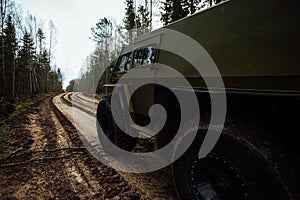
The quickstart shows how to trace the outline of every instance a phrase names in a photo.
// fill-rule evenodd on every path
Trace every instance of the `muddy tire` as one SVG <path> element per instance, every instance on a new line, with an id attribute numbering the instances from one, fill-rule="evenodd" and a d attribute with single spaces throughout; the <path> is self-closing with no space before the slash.
<path id="1" fill-rule="evenodd" d="M 108 139 L 114 144 L 120 148 L 121 148 L 127 151 L 130 151 L 135 147 L 136 143 L 136 139 L 130 136 L 121 130 L 116 124 L 113 119 L 113 117 L 111 109 L 111 95 L 107 95 L 101 100 L 100 101 L 97 108 L 97 114 L 96 114 L 100 127 L 97 125 L 97 130 L 99 135 L 100 131 L 100 128 L 102 129 Z M 113 106 L 117 106 L 119 105 L 115 105 Z"/>
<path id="2" fill-rule="evenodd" d="M 210 154 L 202 159 L 198 159 L 198 153 L 204 137 L 204 131 L 197 136 L 193 144 L 185 154 L 173 164 L 173 172 L 176 188 L 180 199 L 189 199 L 193 200 L 198 199 L 223 199 L 236 199 L 240 200 L 245 199 L 249 199 L 253 200 L 260 199 L 290 199 L 281 180 L 269 162 L 252 146 L 247 143 L 228 134 L 222 134 L 218 142 Z"/>
<path id="3" fill-rule="evenodd" d="M 110 109 L 110 105 L 106 98 L 103 98 L 99 103 L 97 108 L 97 112 L 96 116 L 99 124 L 100 126 L 97 126 L 97 131 L 99 135 L 100 131 L 100 127 L 102 127 L 101 128 L 107 137 L 110 141 L 114 141 L 114 133 L 115 131 L 114 124 L 111 111 Z"/>

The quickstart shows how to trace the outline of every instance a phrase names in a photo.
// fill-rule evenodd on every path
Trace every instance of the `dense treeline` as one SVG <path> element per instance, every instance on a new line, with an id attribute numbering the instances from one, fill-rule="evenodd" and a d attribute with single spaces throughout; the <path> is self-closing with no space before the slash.
<path id="1" fill-rule="evenodd" d="M 0 101 L 7 99 L 25 98 L 37 94 L 52 92 L 62 92 L 62 74 L 61 69 L 51 66 L 52 60 L 53 49 L 55 42 L 55 35 L 56 29 L 52 22 L 49 23 L 49 38 L 47 39 L 45 35 L 43 24 L 38 22 L 38 20 L 33 16 L 28 13 L 26 18 L 22 19 L 19 9 L 12 0 L 1 0 L 0 3 L 1 16 L 0 49 Z"/>
<path id="2" fill-rule="evenodd" d="M 161 21 L 166 25 L 177 20 L 192 14 L 200 10 L 214 5 L 219 3 L 225 0 L 164 0 L 162 1 L 161 10 Z"/>
<path id="3" fill-rule="evenodd" d="M 87 93 L 101 93 L 103 84 L 109 79 L 109 69 L 105 69 L 110 63 L 114 62 L 123 48 L 125 46 L 132 42 L 136 37 L 152 30 L 153 17 L 157 12 L 160 13 L 160 20 L 165 25 L 192 14 L 200 10 L 212 6 L 224 0 L 165 0 L 161 1 L 157 0 L 144 0 L 144 5 L 135 5 L 136 0 L 125 0 L 125 14 L 122 25 L 117 25 L 113 19 L 104 18 L 100 19 L 96 26 L 91 28 L 92 38 L 96 45 L 95 51 L 86 60 L 82 68 L 80 78 L 75 80 L 70 81 L 67 91 L 81 91 Z M 151 7 L 155 4 L 156 8 Z M 101 73 L 103 77 L 99 77 Z"/>

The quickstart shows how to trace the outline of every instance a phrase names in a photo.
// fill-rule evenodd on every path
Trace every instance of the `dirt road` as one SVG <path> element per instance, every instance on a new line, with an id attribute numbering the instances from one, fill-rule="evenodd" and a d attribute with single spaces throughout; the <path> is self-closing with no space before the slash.
<path id="1" fill-rule="evenodd" d="M 77 131 L 74 125 L 74 119 L 72 113 L 76 107 L 77 113 L 86 117 L 85 127 L 81 127 L 77 125 L 77 129 L 88 127 L 87 123 L 95 111 L 94 109 L 97 103 L 94 99 L 78 94 L 64 94 L 58 96 L 53 99 L 54 105 L 51 98 L 45 97 L 32 104 L 8 123 L 7 131 L 5 134 L 5 144 L 4 153 L 0 158 L 0 199 L 176 199 L 168 169 L 146 174 L 127 174 L 118 172 L 104 165 L 93 157 L 86 149 L 79 138 L 81 136 Z M 95 139 L 93 133 L 89 139 Z"/>

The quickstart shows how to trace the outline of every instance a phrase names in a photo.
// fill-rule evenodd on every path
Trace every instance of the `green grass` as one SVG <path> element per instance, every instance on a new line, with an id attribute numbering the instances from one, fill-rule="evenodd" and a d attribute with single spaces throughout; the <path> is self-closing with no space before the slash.
<path id="1" fill-rule="evenodd" d="M 4 138 L 7 128 L 7 122 L 8 120 L 12 120 L 14 117 L 18 115 L 21 109 L 25 108 L 30 105 L 31 100 L 29 98 L 28 100 L 20 102 L 15 103 L 14 106 L 14 112 L 13 112 L 6 118 L 1 118 L 0 121 L 0 156 L 3 151 L 5 147 L 5 143 Z"/>
<path id="2" fill-rule="evenodd" d="M 7 128 L 7 123 L 9 120 L 13 120 L 21 111 L 21 110 L 26 108 L 35 102 L 46 97 L 48 97 L 52 95 L 50 94 L 42 94 L 33 98 L 18 102 L 14 104 L 14 112 L 13 112 L 6 118 L 0 118 L 0 155 L 1 157 L 1 153 L 5 147 L 4 148 L 5 143 L 4 138 Z"/>
<path id="3" fill-rule="evenodd" d="M 8 118 L 9 120 L 14 118 L 20 111 L 22 108 L 25 108 L 30 105 L 31 100 L 27 100 L 23 102 L 19 102 L 15 104 L 14 103 L 15 110 L 13 113 L 12 112 Z"/>
<path id="4" fill-rule="evenodd" d="M 17 110 L 21 110 L 20 109 L 27 106 L 28 105 L 28 101 L 24 102 L 20 102 L 15 105 L 15 109 Z"/>

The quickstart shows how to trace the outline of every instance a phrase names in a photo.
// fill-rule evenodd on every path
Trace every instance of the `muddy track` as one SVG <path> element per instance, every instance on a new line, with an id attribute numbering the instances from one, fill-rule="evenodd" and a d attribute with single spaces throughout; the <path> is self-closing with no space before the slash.
<path id="1" fill-rule="evenodd" d="M 84 101 L 82 102 L 87 102 L 87 103 L 96 105 L 97 106 L 99 101 L 94 98 L 95 99 L 88 98 L 90 97 L 86 97 L 83 95 L 78 93 L 74 93 L 74 97 L 78 99 L 79 100 Z"/>
<path id="2" fill-rule="evenodd" d="M 137 190 L 142 192 L 143 194 L 143 198 L 148 199 L 177 199 L 176 197 L 176 193 L 174 190 L 171 173 L 171 171 L 170 166 L 166 168 L 158 171 L 145 174 L 137 174 L 119 173 L 129 184 L 130 185 L 137 188 Z M 74 100 L 77 98 L 72 95 L 62 95 L 60 99 L 63 102 L 65 102 L 69 104 L 72 103 L 68 100 L 70 99 Z M 90 112 L 86 112 L 86 109 L 82 109 L 77 107 L 74 108 L 78 109 L 84 113 L 90 114 L 88 113 Z M 71 111 L 68 111 L 64 110 L 64 115 L 62 116 L 71 116 L 67 113 Z M 90 118 L 95 117 L 93 113 Z M 86 142 L 85 138 L 80 137 Z M 81 102 L 84 104 L 87 102 Z M 74 107 L 74 102 L 73 105 Z M 85 118 L 87 117 L 86 115 Z"/>
<path id="3" fill-rule="evenodd" d="M 0 199 L 176 199 L 171 184 L 165 184 L 170 181 L 167 175 L 170 170 L 163 170 L 148 174 L 131 174 L 121 173 L 104 165 L 93 157 L 86 149 L 79 138 L 77 131 L 70 119 L 61 112 L 49 97 L 45 97 L 32 104 L 9 123 L 5 139 L 7 146 L 3 154 L 0 158 Z M 63 95 L 60 99 L 68 107 L 70 107 L 70 102 L 67 96 Z"/>
<path id="4" fill-rule="evenodd" d="M 60 97 L 60 98 L 62 102 L 70 107 L 74 107 L 92 116 L 95 116 L 95 112 L 91 107 L 91 106 L 83 104 L 83 103 L 76 102 L 72 100 L 71 95 L 73 94 L 65 94 Z M 88 109 L 84 107 L 88 107 L 90 109 Z"/>
<path id="5" fill-rule="evenodd" d="M 10 122 L 8 130 L 6 134 L 7 148 L 4 155 L 1 155 L 0 170 L 0 199 L 144 199 L 142 192 L 131 186 L 114 170 L 103 165 L 89 154 L 83 146 L 79 139 L 75 128 L 52 103 L 49 98 L 45 98 L 32 105 L 25 111 L 16 117 L 15 121 Z"/>

